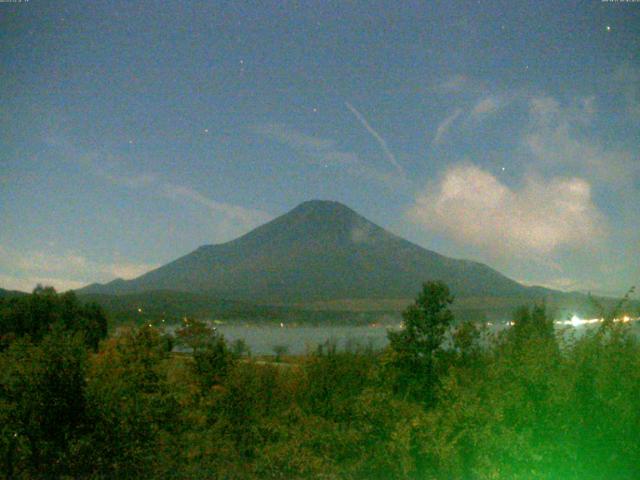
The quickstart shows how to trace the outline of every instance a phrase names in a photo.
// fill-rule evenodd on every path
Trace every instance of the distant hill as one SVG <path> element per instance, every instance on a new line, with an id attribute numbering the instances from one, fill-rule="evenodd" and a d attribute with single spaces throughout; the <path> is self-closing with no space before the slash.
<path id="1" fill-rule="evenodd" d="M 397 318 L 397 312 L 362 312 L 345 309 L 328 310 L 324 309 L 312 310 L 286 306 L 257 305 L 245 302 L 220 299 L 207 294 L 186 292 L 166 291 L 150 291 L 144 292 L 114 295 L 100 294 L 79 294 L 82 302 L 95 302 L 107 311 L 112 322 L 118 324 L 131 322 L 140 324 L 149 323 L 157 324 L 163 320 L 168 324 L 180 322 L 184 317 L 224 321 L 271 322 L 320 323 L 325 324 L 333 322 L 369 323 L 380 320 L 385 314 L 390 318 Z"/>
<path id="2" fill-rule="evenodd" d="M 523 286 L 481 263 L 449 258 L 414 244 L 387 231 L 366 219 L 344 205 L 334 201 L 309 201 L 301 204 L 289 212 L 230 242 L 214 245 L 206 245 L 176 260 L 132 280 L 119 279 L 103 285 L 93 284 L 77 291 L 81 294 L 123 294 L 162 290 L 209 294 L 217 297 L 254 303 L 281 304 L 361 299 L 382 300 L 403 300 L 413 298 L 424 281 L 440 279 L 446 282 L 457 297 L 539 298 L 555 293 L 544 288 Z"/>
<path id="3" fill-rule="evenodd" d="M 267 319 L 282 316 L 284 309 L 276 307 L 260 306 L 242 302 L 225 300 L 198 293 L 170 291 L 149 291 L 116 295 L 80 293 L 80 298 L 85 302 L 93 302 L 97 303 L 119 320 L 133 320 L 137 322 L 143 322 L 147 319 L 154 322 L 163 319 L 172 322 L 180 320 L 184 317 L 197 318 L 232 318 L 236 319 L 247 318 L 260 318 Z"/>
<path id="4" fill-rule="evenodd" d="M 18 296 L 26 295 L 27 293 L 15 290 L 8 290 L 1 288 L 0 289 L 0 298 L 6 298 Z"/>

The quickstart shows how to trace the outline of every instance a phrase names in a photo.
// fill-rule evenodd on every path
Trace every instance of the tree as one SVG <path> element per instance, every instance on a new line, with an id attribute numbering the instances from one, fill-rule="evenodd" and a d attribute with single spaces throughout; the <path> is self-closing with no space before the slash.
<path id="1" fill-rule="evenodd" d="M 452 355 L 452 364 L 461 367 L 470 367 L 477 366 L 482 356 L 482 347 L 481 343 L 483 335 L 486 335 L 486 330 L 475 322 L 471 321 L 464 321 L 457 325 L 452 334 L 452 344 L 453 348 Z"/>
<path id="2" fill-rule="evenodd" d="M 206 389 L 221 384 L 228 375 L 234 360 L 233 355 L 229 350 L 223 336 L 214 332 L 214 333 L 204 347 L 200 348 L 193 356 L 194 360 L 194 370 L 200 382 Z"/>
<path id="3" fill-rule="evenodd" d="M 233 362 L 233 354 L 229 351 L 224 337 L 211 327 L 204 322 L 197 320 L 185 319 L 185 325 L 175 332 L 179 342 L 191 348 L 193 353 L 194 366 L 194 370 L 202 386 L 208 389 L 215 385 L 219 384 L 226 377 Z"/>
<path id="4" fill-rule="evenodd" d="M 176 338 L 178 343 L 191 349 L 194 355 L 198 353 L 198 350 L 206 346 L 210 341 L 211 337 L 215 336 L 215 329 L 206 323 L 195 319 L 185 318 L 183 327 L 182 327 L 176 331 Z"/>
<path id="5" fill-rule="evenodd" d="M 544 304 L 540 304 L 532 307 L 522 306 L 515 311 L 513 317 L 513 327 L 509 331 L 509 337 L 517 346 L 521 346 L 525 341 L 550 342 L 555 342 L 555 333 L 553 319 L 548 315 Z"/>
<path id="6" fill-rule="evenodd" d="M 179 407 L 167 378 L 167 364 L 169 356 L 160 331 L 152 327 L 144 326 L 135 329 L 124 331 L 117 337 L 104 342 L 97 355 L 92 356 L 89 366 L 86 391 L 88 423 L 92 428 L 77 446 L 76 458 L 78 477 L 85 478 L 167 478 L 174 467 L 179 413 Z"/>
<path id="7" fill-rule="evenodd" d="M 238 359 L 244 356 L 251 357 L 251 350 L 247 343 L 246 343 L 244 339 L 239 338 L 232 342 L 231 347 L 231 351 L 234 357 L 234 358 Z"/>
<path id="8" fill-rule="evenodd" d="M 287 355 L 289 348 L 287 345 L 282 345 L 278 344 L 280 345 L 274 345 L 273 347 L 273 351 L 275 355 L 275 359 L 274 357 L 275 362 L 281 362 L 283 356 Z"/>
<path id="9" fill-rule="evenodd" d="M 635 286 L 631 286 L 622 298 L 607 312 L 602 303 L 590 294 L 589 295 L 589 299 L 592 305 L 598 312 L 599 316 L 603 321 L 599 329 L 602 334 L 611 327 L 615 319 L 622 315 L 629 303 L 635 291 Z"/>
<path id="10" fill-rule="evenodd" d="M 32 340 L 39 343 L 51 330 L 55 325 L 70 333 L 81 332 L 86 345 L 95 351 L 100 340 L 107 336 L 107 321 L 106 316 L 102 308 L 95 304 L 81 304 L 73 291 L 59 294 L 51 287 L 43 287 L 39 285 L 34 290 L 32 294 L 9 299 L 4 305 L 0 306 L 0 348 L 6 348 L 12 339 L 28 336 Z"/>
<path id="11" fill-rule="evenodd" d="M 86 350 L 80 334 L 68 335 L 60 328 L 56 328 L 37 345 L 24 339 L 17 340 L 5 351 L 0 354 L 0 448 L 5 472 L 14 472 L 25 478 L 58 478 L 69 473 L 70 442 L 80 434 L 85 417 Z"/>
<path id="12" fill-rule="evenodd" d="M 446 332 L 453 320 L 453 315 L 449 307 L 453 303 L 453 298 L 446 284 L 440 281 L 423 283 L 423 288 L 414 303 L 403 312 L 404 328 L 397 332 L 389 331 L 388 336 L 390 343 L 391 364 L 396 372 L 395 385 L 396 391 L 425 402 L 426 405 L 432 405 L 434 401 L 437 382 L 436 361 Z"/>

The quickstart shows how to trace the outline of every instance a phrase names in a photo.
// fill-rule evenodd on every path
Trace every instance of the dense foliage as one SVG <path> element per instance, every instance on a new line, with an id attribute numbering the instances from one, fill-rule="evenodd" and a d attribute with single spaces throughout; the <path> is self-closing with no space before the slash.
<path id="1" fill-rule="evenodd" d="M 35 342 L 39 341 L 56 327 L 69 333 L 81 333 L 85 344 L 92 349 L 97 349 L 99 341 L 107 335 L 107 319 L 103 310 L 96 303 L 81 303 L 72 291 L 58 295 L 52 287 L 43 287 L 39 285 L 31 295 L 23 295 L 0 298 L 0 350 L 8 346 L 13 339 L 25 337 Z"/>
<path id="2" fill-rule="evenodd" d="M 172 354 L 164 332 L 149 326 L 120 329 L 93 351 L 84 328 L 72 328 L 68 325 L 85 325 L 85 307 L 76 304 L 74 320 L 62 306 L 72 298 L 39 289 L 29 298 L 0 306 L 5 347 L 0 354 L 0 469 L 5 478 L 207 478 L 288 479 L 292 478 L 359 479 L 640 479 L 640 344 L 628 325 L 608 322 L 579 336 L 556 335 L 543 306 L 523 308 L 514 314 L 514 326 L 494 336 L 470 323 L 453 324 L 448 289 L 442 284 L 428 284 L 404 314 L 406 329 L 390 338 L 390 345 L 383 353 L 355 346 L 343 352 L 330 343 L 303 357 L 282 356 L 281 363 L 241 355 L 244 348 L 230 349 L 215 330 L 200 322 L 186 321 L 175 340 L 193 349 L 193 354 Z M 20 329 L 8 330 L 5 325 L 30 325 Z"/>

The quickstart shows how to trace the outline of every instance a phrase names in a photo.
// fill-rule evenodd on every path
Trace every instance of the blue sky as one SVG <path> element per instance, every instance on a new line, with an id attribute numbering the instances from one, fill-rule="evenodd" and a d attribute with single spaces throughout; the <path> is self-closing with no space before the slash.
<path id="1" fill-rule="evenodd" d="M 29 290 L 37 281 L 65 289 L 118 277 L 131 278 L 206 244 L 229 240 L 311 198 L 339 200 L 386 228 L 440 254 L 479 260 L 524 283 L 621 294 L 640 277 L 640 3 L 608 2 L 227 2 L 32 2 L 0 3 L 0 287 Z"/>

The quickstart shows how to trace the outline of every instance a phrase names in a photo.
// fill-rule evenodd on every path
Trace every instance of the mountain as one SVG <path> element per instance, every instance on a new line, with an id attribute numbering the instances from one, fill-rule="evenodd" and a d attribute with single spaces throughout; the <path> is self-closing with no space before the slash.
<path id="1" fill-rule="evenodd" d="M 0 289 L 0 298 L 8 298 L 20 296 L 27 295 L 27 293 L 15 290 L 8 290 L 1 288 Z"/>
<path id="2" fill-rule="evenodd" d="M 93 284 L 79 290 L 79 294 L 122 294 L 157 290 L 207 293 L 224 299 L 249 301 L 253 303 L 292 303 L 360 299 L 412 299 L 424 281 L 440 279 L 446 282 L 457 297 L 539 297 L 551 291 L 537 287 L 525 287 L 485 265 L 476 262 L 449 258 L 404 240 L 369 221 L 341 203 L 318 200 L 305 202 L 283 215 L 230 242 L 203 246 L 176 260 L 132 280 L 119 279 L 103 285 Z"/>

